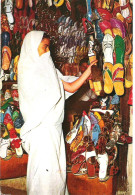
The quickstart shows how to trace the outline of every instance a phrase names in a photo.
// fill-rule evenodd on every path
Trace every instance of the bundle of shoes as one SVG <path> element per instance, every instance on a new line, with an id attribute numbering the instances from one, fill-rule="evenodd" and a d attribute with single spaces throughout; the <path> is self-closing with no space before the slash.
<path id="1" fill-rule="evenodd" d="M 126 0 L 112 1 L 108 1 L 104 0 L 100 1 L 94 0 L 95 1 L 87 0 L 87 12 L 86 16 L 82 18 L 83 25 L 85 34 L 89 37 L 89 42 L 88 53 L 89 59 L 91 62 L 95 54 L 97 59 L 96 51 L 94 46 L 97 41 L 99 42 L 100 50 L 102 49 L 103 55 L 99 55 L 103 57 L 103 66 L 98 62 L 97 66 L 101 69 L 96 73 L 97 68 L 95 66 L 93 73 L 94 77 L 90 80 L 95 82 L 95 81 L 99 83 L 97 95 L 101 95 L 102 89 L 106 94 L 110 94 L 115 91 L 118 96 L 124 96 L 124 88 L 131 88 L 131 94 L 132 96 L 133 74 L 133 63 L 132 40 L 132 36 L 133 38 L 132 31 L 132 1 Z M 131 106 L 131 101 L 129 103 Z"/>
<path id="2" fill-rule="evenodd" d="M 76 120 L 72 130 L 66 135 L 67 159 L 67 171 L 72 173 L 76 175 L 80 175 L 87 174 L 89 178 L 93 178 L 98 177 L 100 181 L 104 182 L 108 180 L 110 176 L 117 174 L 119 170 L 116 159 L 118 153 L 117 148 L 117 144 L 132 144 L 132 137 L 122 131 L 121 122 L 121 117 L 119 113 L 119 98 L 116 94 L 112 97 L 101 98 L 99 102 L 93 102 L 88 113 L 87 114 L 84 110 L 81 118 Z"/>
<path id="3" fill-rule="evenodd" d="M 0 71 L 0 89 L 2 89 L 2 82 L 5 81 L 17 81 L 17 68 L 22 42 L 26 34 L 30 31 L 35 29 L 35 22 L 36 24 L 35 16 L 35 12 L 34 1 L 30 0 L 34 3 L 31 6 L 30 1 L 17 0 L 16 1 L 10 0 L 6 0 L 2 2 L 2 7 L 1 5 L 2 10 L 1 21 L 1 32 L 2 30 L 1 37 L 2 58 L 2 65 Z"/>
<path id="4" fill-rule="evenodd" d="M 16 157 L 22 157 L 23 153 L 20 136 L 20 129 L 24 123 L 19 107 L 19 104 L 17 84 L 13 84 L 11 87 L 11 89 L 6 89 L 1 95 L 1 100 L 0 119 L 1 129 L 0 148 L 0 157 L 5 160 L 9 160 L 13 155 L 16 155 Z"/>

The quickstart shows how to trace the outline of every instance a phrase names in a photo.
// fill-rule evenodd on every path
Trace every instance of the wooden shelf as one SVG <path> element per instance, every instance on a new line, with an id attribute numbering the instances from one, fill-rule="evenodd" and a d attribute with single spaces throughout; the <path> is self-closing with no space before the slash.
<path id="1" fill-rule="evenodd" d="M 88 178 L 88 175 L 82 175 L 78 176 L 71 173 L 67 173 L 67 184 L 68 190 L 70 195 L 115 195 L 116 193 L 117 182 L 117 178 L 116 176 L 112 176 L 105 182 L 100 182 L 98 177 L 93 179 Z"/>
<path id="2" fill-rule="evenodd" d="M 13 155 L 11 159 L 7 160 L 0 159 L 1 169 L 0 179 L 9 179 L 21 177 L 26 176 L 27 169 L 28 155 L 26 154 L 22 154 L 24 155 L 20 158 L 17 158 L 14 154 L 14 157 Z"/>

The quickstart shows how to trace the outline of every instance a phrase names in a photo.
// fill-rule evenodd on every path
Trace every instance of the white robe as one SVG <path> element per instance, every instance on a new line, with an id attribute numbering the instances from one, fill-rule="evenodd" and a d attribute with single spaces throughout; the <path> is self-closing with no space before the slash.
<path id="1" fill-rule="evenodd" d="M 64 76 L 55 68 L 50 56 L 50 52 L 48 52 L 39 57 L 37 49 L 43 35 L 43 31 L 32 31 L 27 34 L 24 40 L 21 50 L 20 59 L 18 65 L 18 85 L 19 99 L 20 109 L 25 122 L 21 129 L 21 136 L 24 148 L 29 155 L 28 161 L 27 174 L 27 191 L 29 195 L 64 195 L 66 186 L 66 163 L 65 148 L 62 128 L 62 124 L 64 116 L 64 107 L 65 99 L 72 95 L 72 94 L 64 91 L 63 85 L 61 79 L 70 82 L 74 81 L 78 77 L 68 76 Z"/>

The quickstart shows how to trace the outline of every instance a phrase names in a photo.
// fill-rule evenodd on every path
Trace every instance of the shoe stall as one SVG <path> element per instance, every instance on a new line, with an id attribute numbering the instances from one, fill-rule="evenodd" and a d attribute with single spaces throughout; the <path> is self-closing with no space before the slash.
<path id="1" fill-rule="evenodd" d="M 67 170 L 67 184 L 70 195 L 94 195 L 98 194 L 105 195 L 132 193 L 132 154 L 133 100 L 133 0 L 66 0 L 2 0 L 1 5 L 1 63 L 0 78 L 1 100 L 0 119 L 1 127 L 0 150 L 1 171 L 0 178 L 2 180 L 22 177 L 26 176 L 28 156 L 21 144 L 20 130 L 24 123 L 19 107 L 17 79 L 17 69 L 21 46 L 24 38 L 29 31 L 36 30 L 42 30 L 49 34 L 51 41 L 51 55 L 55 65 L 63 75 L 80 76 L 89 64 L 96 60 L 96 64 L 92 66 L 90 77 L 76 93 L 65 102 L 65 118 L 63 124 L 63 130 L 65 139 Z"/>

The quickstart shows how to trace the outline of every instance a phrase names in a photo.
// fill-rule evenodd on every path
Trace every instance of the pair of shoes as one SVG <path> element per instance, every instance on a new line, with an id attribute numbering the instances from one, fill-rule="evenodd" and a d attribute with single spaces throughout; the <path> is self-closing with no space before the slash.
<path id="1" fill-rule="evenodd" d="M 118 35 L 116 35 L 114 42 L 114 48 L 116 55 L 116 63 L 117 64 L 113 65 L 113 58 L 112 57 L 113 53 L 113 40 L 111 35 L 107 34 L 105 36 L 106 41 L 103 41 L 103 46 L 106 59 L 106 61 L 104 64 L 103 69 L 104 85 L 104 89 L 105 93 L 110 94 L 113 90 L 113 86 L 115 90 L 115 91 L 118 96 L 120 96 L 124 94 L 124 83 L 123 85 L 124 79 L 124 69 L 123 67 L 124 63 L 125 45 L 124 41 L 122 37 Z M 112 63 L 110 63 L 109 58 L 112 59 L 111 62 Z M 111 58 L 110 57 L 107 56 L 111 56 Z M 105 52 L 106 50 L 106 54 Z M 108 60 L 109 62 L 107 62 Z M 107 52 L 108 51 L 110 52 Z"/>
<path id="2" fill-rule="evenodd" d="M 126 34 L 126 31 L 124 23 L 120 20 L 115 18 L 111 18 L 110 21 L 104 20 L 100 22 L 99 21 L 99 26 L 101 30 L 104 34 L 107 34 L 108 33 L 114 37 L 117 35 L 119 35 L 123 38 L 125 38 Z"/>

